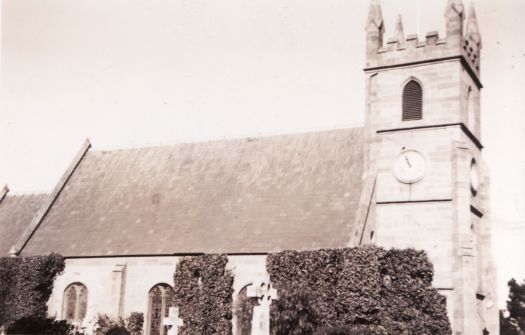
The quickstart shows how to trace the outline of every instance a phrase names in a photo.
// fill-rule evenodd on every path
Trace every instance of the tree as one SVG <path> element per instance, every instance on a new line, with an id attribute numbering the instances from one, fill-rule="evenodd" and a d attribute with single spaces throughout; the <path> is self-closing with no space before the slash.
<path id="1" fill-rule="evenodd" d="M 525 335 L 525 280 L 522 284 L 518 284 L 515 279 L 511 279 L 508 283 L 509 291 L 509 298 L 507 301 L 507 310 L 508 314 L 507 316 L 502 312 L 500 312 L 500 335 Z"/>

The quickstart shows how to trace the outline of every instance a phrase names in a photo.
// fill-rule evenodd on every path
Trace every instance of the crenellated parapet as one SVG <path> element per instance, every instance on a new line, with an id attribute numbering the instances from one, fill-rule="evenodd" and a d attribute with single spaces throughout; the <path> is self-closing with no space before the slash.
<path id="1" fill-rule="evenodd" d="M 461 59 L 465 66 L 481 87 L 479 80 L 480 74 L 480 61 L 481 39 L 473 6 L 471 7 L 465 26 L 465 11 L 461 0 L 449 0 L 445 12 L 447 36 L 440 37 L 437 31 L 428 32 L 423 40 L 420 40 L 416 34 L 405 36 L 401 16 L 398 16 L 393 36 L 384 42 L 384 24 L 379 1 L 372 1 L 367 26 L 367 46 L 366 69 L 382 68 L 393 66 L 399 66 L 451 59 Z"/>

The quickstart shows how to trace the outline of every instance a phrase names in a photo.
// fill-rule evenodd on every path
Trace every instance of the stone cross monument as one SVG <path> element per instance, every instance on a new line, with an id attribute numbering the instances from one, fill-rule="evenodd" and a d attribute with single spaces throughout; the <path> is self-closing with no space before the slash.
<path id="1" fill-rule="evenodd" d="M 182 326 L 183 326 L 183 319 L 179 318 L 179 308 L 177 307 L 169 307 L 169 312 L 168 317 L 163 318 L 163 325 L 171 327 L 168 330 L 168 335 L 177 335 L 178 333 L 178 328 Z"/>
<path id="2" fill-rule="evenodd" d="M 252 289 L 247 292 L 248 297 L 257 297 L 259 305 L 253 307 L 253 313 L 251 335 L 270 335 L 270 306 L 272 301 L 278 299 L 277 292 L 270 284 L 261 283 L 261 285 Z"/>

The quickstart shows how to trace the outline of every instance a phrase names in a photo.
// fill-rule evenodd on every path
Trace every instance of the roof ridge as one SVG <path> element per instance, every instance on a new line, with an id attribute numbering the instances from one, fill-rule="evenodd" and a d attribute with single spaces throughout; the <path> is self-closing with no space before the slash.
<path id="1" fill-rule="evenodd" d="M 100 152 L 100 151 L 123 150 L 135 149 L 152 148 L 186 144 L 191 144 L 215 142 L 228 141 L 254 140 L 259 139 L 307 134 L 311 134 L 325 132 L 341 130 L 362 128 L 365 124 L 361 123 L 355 123 L 353 124 L 349 124 L 327 128 L 321 128 L 306 130 L 307 129 L 289 132 L 274 132 L 262 133 L 255 135 L 235 135 L 231 137 L 227 136 L 217 137 L 183 139 L 171 141 L 152 143 L 144 142 L 146 143 L 133 143 L 128 146 L 124 145 L 114 145 L 93 147 L 92 151 Z"/>

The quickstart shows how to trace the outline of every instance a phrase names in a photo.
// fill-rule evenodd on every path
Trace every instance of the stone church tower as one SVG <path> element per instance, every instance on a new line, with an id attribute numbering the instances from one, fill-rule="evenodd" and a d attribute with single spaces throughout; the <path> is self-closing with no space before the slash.
<path id="1" fill-rule="evenodd" d="M 440 38 L 437 32 L 428 32 L 424 41 L 419 41 L 417 35 L 404 35 L 401 17 L 397 19 L 394 37 L 383 43 L 384 23 L 379 1 L 372 0 L 367 23 L 366 60 L 365 72 L 367 83 L 366 117 L 365 132 L 367 149 L 365 150 L 367 178 L 361 200 L 368 210 L 361 215 L 353 237 L 356 244 L 375 243 L 387 247 L 425 249 L 436 268 L 434 285 L 446 297 L 449 316 L 455 334 L 498 334 L 498 311 L 496 305 L 494 269 L 491 259 L 491 235 L 488 214 L 488 174 L 481 156 L 482 148 L 480 129 L 480 51 L 482 46 L 474 9 L 470 8 L 468 16 L 461 0 L 449 0 L 445 12 L 447 37 Z"/>

